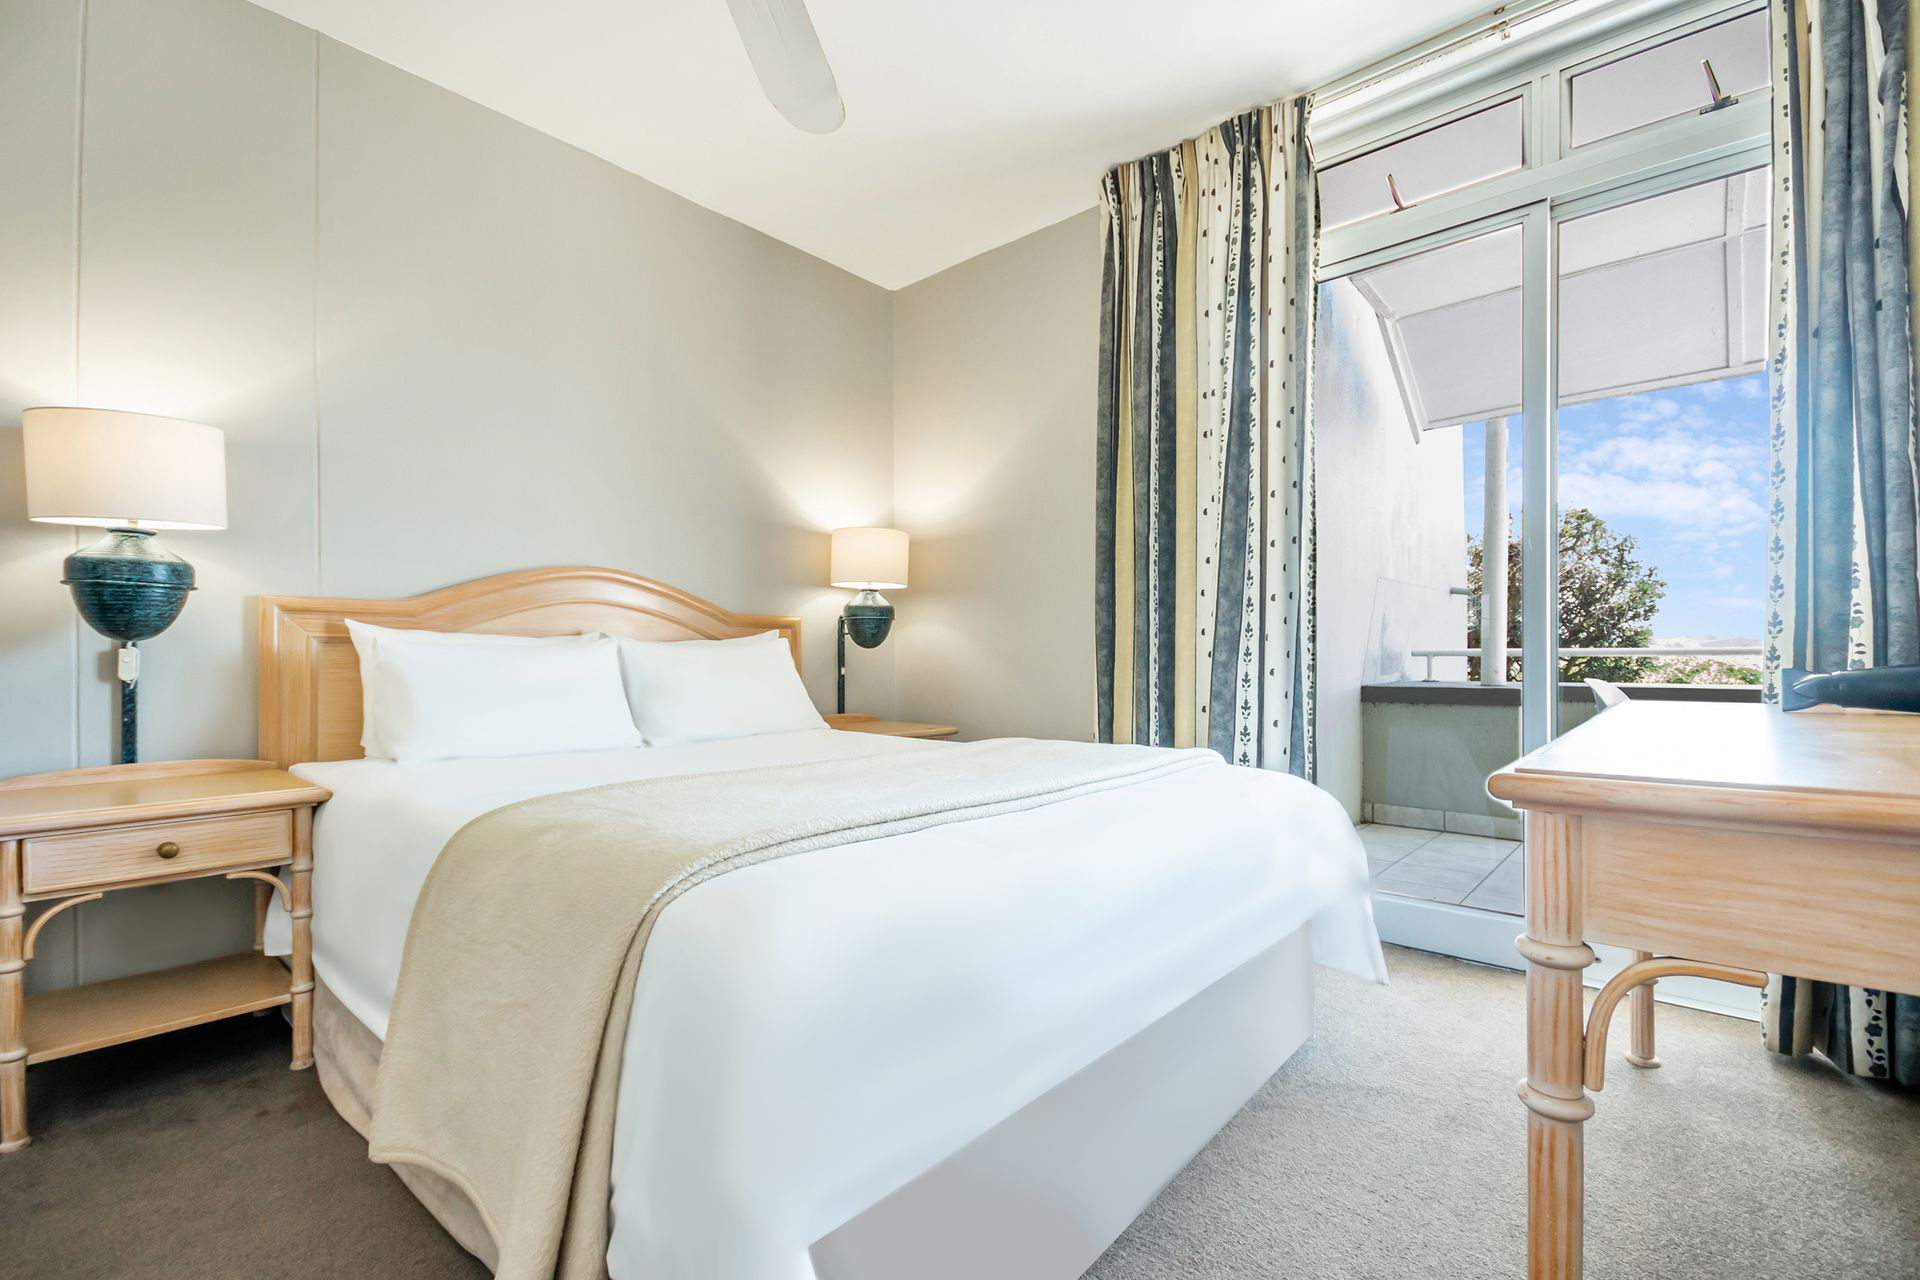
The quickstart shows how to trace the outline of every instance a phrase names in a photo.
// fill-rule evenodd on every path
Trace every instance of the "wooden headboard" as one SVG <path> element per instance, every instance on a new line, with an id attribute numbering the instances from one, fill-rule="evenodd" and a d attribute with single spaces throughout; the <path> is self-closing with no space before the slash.
<path id="1" fill-rule="evenodd" d="M 645 640 L 721 639 L 778 630 L 788 641 L 797 668 L 800 661 L 800 628 L 797 618 L 736 614 L 681 590 L 618 570 L 587 567 L 558 567 L 503 574 L 400 600 L 267 596 L 260 598 L 259 653 L 259 754 L 280 765 L 361 757 L 362 697 L 358 660 L 345 624 L 347 618 L 388 627 L 529 636 L 562 635 L 594 631 Z"/>

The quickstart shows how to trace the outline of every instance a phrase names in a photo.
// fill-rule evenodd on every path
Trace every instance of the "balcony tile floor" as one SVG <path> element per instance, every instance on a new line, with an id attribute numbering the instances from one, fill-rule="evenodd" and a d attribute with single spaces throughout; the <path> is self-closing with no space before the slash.
<path id="1" fill-rule="evenodd" d="M 1459 904 L 1517 916 L 1524 913 L 1523 875 L 1524 859 L 1521 845 L 1513 841 L 1379 824 L 1365 824 L 1357 828 L 1367 852 L 1376 891 L 1440 902 Z"/>

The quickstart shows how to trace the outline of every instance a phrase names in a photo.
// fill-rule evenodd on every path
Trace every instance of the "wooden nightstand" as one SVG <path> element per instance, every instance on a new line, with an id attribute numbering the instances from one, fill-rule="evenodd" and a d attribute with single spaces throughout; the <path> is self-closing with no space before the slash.
<path id="1" fill-rule="evenodd" d="M 824 718 L 831 728 L 844 731 L 927 739 L 946 739 L 955 737 L 959 731 L 957 727 L 944 725 L 888 720 L 861 713 L 827 714 Z"/>
<path id="2" fill-rule="evenodd" d="M 0 782 L 0 1154 L 27 1146 L 25 1071 L 30 1065 L 277 1005 L 291 1005 L 294 1070 L 312 1063 L 311 834 L 313 808 L 332 794 L 262 761 L 212 760 L 134 764 L 42 774 Z M 56 914 L 118 889 L 213 876 L 257 881 L 255 951 L 156 972 L 25 997 L 23 971 L 41 929 Z M 293 920 L 290 966 L 260 954 L 260 933 L 271 893 L 278 893 Z M 39 901 L 55 904 L 24 928 L 24 903 Z M 290 886 L 270 869 L 290 867 Z"/>

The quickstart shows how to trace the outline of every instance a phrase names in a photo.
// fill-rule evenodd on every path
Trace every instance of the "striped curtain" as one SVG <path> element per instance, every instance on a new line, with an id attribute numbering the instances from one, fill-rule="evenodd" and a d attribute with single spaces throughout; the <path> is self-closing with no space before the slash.
<path id="1" fill-rule="evenodd" d="M 1768 700 L 1776 700 L 1781 664 L 1818 671 L 1920 662 L 1920 562 L 1916 558 L 1916 459 L 1908 213 L 1907 49 L 1909 10 L 1905 0 L 1774 0 L 1775 83 L 1773 316 L 1769 612 L 1765 640 Z M 1914 997 L 1775 976 L 1766 990 L 1765 1037 L 1768 1048 L 1794 1056 L 1817 1048 L 1851 1073 L 1920 1085 L 1920 1001 Z"/>
<path id="2" fill-rule="evenodd" d="M 1106 215 L 1098 410 L 1096 553 L 1097 730 L 1100 741 L 1211 747 L 1234 763 L 1312 776 L 1313 531 L 1310 411 L 1314 191 L 1302 136 L 1302 104 L 1292 100 L 1238 116 L 1192 141 L 1112 170 L 1102 183 Z"/>

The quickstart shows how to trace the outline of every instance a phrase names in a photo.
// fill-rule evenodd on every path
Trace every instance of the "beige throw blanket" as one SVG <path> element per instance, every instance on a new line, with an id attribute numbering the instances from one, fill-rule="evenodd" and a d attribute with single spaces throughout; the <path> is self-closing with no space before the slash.
<path id="1" fill-rule="evenodd" d="M 1023 740 L 999 740 L 801 765 L 644 780 L 537 798 L 489 812 L 459 831 L 440 854 L 415 908 L 377 1082 L 370 1149 L 376 1162 L 425 1166 L 456 1184 L 471 1198 L 497 1244 L 499 1280 L 582 1279 L 605 1276 L 615 1102 L 635 978 L 648 936 L 661 911 L 680 893 L 714 876 L 773 858 L 1035 807 L 1219 761 L 1209 752 Z"/>

